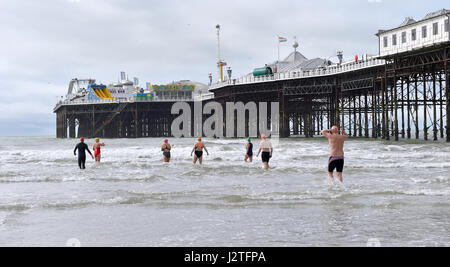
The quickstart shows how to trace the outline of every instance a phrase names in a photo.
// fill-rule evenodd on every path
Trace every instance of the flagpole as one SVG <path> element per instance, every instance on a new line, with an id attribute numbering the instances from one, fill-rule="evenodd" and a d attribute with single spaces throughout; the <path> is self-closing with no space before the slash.
<path id="1" fill-rule="evenodd" d="M 278 63 L 280 60 L 280 44 L 279 46 L 280 42 L 278 40 Z"/>
<path id="2" fill-rule="evenodd" d="M 278 38 L 277 37 L 278 51 L 278 63 L 280 60 L 280 47 L 279 43 L 280 45 L 279 36 L 277 36 Z"/>

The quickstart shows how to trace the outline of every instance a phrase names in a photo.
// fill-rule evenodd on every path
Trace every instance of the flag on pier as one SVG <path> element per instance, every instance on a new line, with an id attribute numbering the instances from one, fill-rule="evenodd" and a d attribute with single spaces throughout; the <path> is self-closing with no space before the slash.
<path id="1" fill-rule="evenodd" d="M 287 42 L 287 38 L 279 36 L 278 37 L 278 41 L 277 45 L 278 49 L 278 61 L 280 61 L 280 43 L 283 42 Z"/>
<path id="2" fill-rule="evenodd" d="M 147 90 L 151 90 L 151 83 L 149 82 L 146 83 L 146 88 Z"/>
<path id="3" fill-rule="evenodd" d="M 120 73 L 121 81 L 125 81 L 126 79 L 126 77 L 125 72 L 122 72 Z"/>
<path id="4" fill-rule="evenodd" d="M 138 78 L 134 77 L 134 84 L 136 87 L 139 83 Z"/>
<path id="5" fill-rule="evenodd" d="M 287 39 L 284 37 L 278 36 L 278 41 L 281 42 L 287 42 Z"/>

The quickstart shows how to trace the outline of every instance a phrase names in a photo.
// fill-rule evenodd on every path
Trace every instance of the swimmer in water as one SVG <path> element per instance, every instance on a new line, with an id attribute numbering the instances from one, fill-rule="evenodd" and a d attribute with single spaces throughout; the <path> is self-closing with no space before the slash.
<path id="1" fill-rule="evenodd" d="M 253 144 L 251 142 L 251 138 L 249 137 L 248 139 L 248 143 L 246 145 L 246 153 L 244 157 L 244 161 L 247 162 L 248 159 L 251 163 L 252 162 L 253 154 Z"/>
<path id="2" fill-rule="evenodd" d="M 198 139 L 198 142 L 194 144 L 194 146 L 191 152 L 191 157 L 194 152 L 195 152 L 195 156 L 194 157 L 193 162 L 195 165 L 198 159 L 200 165 L 201 163 L 202 165 L 203 148 L 206 152 L 208 156 L 209 154 L 206 148 L 202 142 L 200 136 Z"/>
<path id="3" fill-rule="evenodd" d="M 161 151 L 163 151 L 163 158 L 164 162 L 170 162 L 171 156 L 170 149 L 171 151 L 171 146 L 168 142 L 168 139 L 164 139 L 164 143 L 161 148 Z"/>
<path id="4" fill-rule="evenodd" d="M 344 164 L 344 149 L 343 151 L 345 141 L 349 136 L 344 129 L 339 130 L 338 126 L 334 125 L 331 130 L 327 129 L 321 131 L 324 136 L 329 140 L 330 152 L 330 156 L 328 164 L 328 176 L 331 182 L 334 182 L 334 178 L 333 173 L 336 168 L 337 171 L 337 176 L 340 182 L 343 182 L 343 178 L 342 176 Z"/>
<path id="5" fill-rule="evenodd" d="M 267 140 L 265 134 L 261 134 L 261 138 L 262 140 L 260 143 L 260 147 L 258 151 L 257 156 L 257 158 L 262 150 L 262 161 L 264 165 L 264 169 L 267 170 L 269 169 L 269 161 L 272 156 L 273 150 L 273 148 L 271 142 Z"/>
<path id="6" fill-rule="evenodd" d="M 101 160 L 101 146 L 105 146 L 105 144 L 99 142 L 99 138 L 95 138 L 95 143 L 93 147 L 93 148 L 95 159 L 96 162 L 100 162 Z"/>
<path id="7" fill-rule="evenodd" d="M 91 156 L 93 160 L 94 158 L 94 157 L 88 147 L 84 142 L 84 138 L 82 136 L 80 139 L 80 143 L 77 144 L 74 150 L 74 154 L 75 156 L 77 155 L 76 153 L 78 149 L 78 164 L 80 169 L 85 169 L 86 154 L 85 151 L 86 151 L 86 149 Z"/>

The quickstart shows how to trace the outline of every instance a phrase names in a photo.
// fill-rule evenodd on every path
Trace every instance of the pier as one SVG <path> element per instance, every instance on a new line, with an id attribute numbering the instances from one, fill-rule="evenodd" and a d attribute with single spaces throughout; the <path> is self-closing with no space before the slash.
<path id="1" fill-rule="evenodd" d="M 212 100 L 221 103 L 224 111 L 227 102 L 256 102 L 279 102 L 279 135 L 284 138 L 292 136 L 313 137 L 319 135 L 321 130 L 336 125 L 343 127 L 352 137 L 379 138 L 386 140 L 414 139 L 435 140 L 444 139 L 450 143 L 450 96 L 448 83 L 450 74 L 450 37 L 448 33 L 448 11 L 444 10 L 437 14 L 431 13 L 421 21 L 405 23 L 398 28 L 378 32 L 380 51 L 379 55 L 310 70 L 297 69 L 254 77 L 249 75 L 234 79 L 228 79 L 210 85 L 209 90 L 212 94 L 199 98 L 204 104 Z M 171 106 L 178 101 L 184 101 L 193 106 L 194 98 L 187 98 L 144 101 L 130 99 L 125 101 L 69 102 L 61 102 L 53 109 L 57 116 L 57 138 L 94 137 L 119 138 L 158 137 L 171 137 L 171 123 L 178 115 L 171 114 Z M 423 43 L 417 43 L 407 37 L 416 38 L 415 34 L 423 37 L 427 35 L 414 30 L 423 26 L 432 18 L 442 18 L 443 22 L 436 31 L 430 31 L 430 38 L 423 38 Z M 392 39 L 392 44 L 388 44 L 387 39 Z M 392 50 L 392 46 L 397 46 L 396 50 Z"/>

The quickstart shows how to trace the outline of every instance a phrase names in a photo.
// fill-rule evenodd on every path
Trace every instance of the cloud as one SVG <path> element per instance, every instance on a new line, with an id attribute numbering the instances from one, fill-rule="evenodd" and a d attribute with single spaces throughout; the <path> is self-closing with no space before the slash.
<path id="1" fill-rule="evenodd" d="M 368 0 L 369 3 L 380 3 L 383 1 L 381 0 Z"/>

